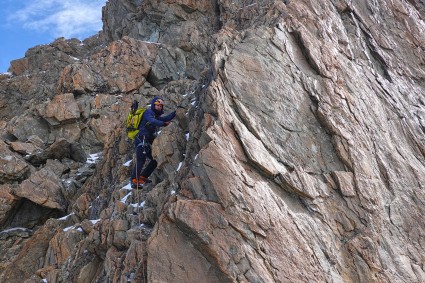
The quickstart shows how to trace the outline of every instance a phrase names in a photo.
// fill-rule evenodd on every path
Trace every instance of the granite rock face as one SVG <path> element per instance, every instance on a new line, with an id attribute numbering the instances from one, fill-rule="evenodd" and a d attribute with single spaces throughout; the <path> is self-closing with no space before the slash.
<path id="1" fill-rule="evenodd" d="M 425 5 L 419 1 L 208 1 L 121 1 L 109 0 L 103 10 L 103 32 L 83 42 L 61 39 L 49 45 L 35 47 L 27 52 L 26 57 L 11 63 L 11 75 L 0 76 L 0 127 L 3 133 L 0 145 L 0 234 L 0 282 L 128 282 L 425 282 L 424 234 L 425 198 Z M 157 94 L 166 100 L 165 112 L 176 110 L 176 117 L 170 125 L 162 129 L 152 145 L 152 152 L 158 163 L 150 184 L 139 190 L 132 190 L 128 183 L 134 151 L 132 142 L 127 139 L 123 123 L 133 99 L 145 105 Z"/>

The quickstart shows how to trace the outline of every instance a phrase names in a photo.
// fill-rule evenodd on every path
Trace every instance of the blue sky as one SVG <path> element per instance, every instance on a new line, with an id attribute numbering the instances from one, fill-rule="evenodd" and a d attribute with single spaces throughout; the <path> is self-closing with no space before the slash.
<path id="1" fill-rule="evenodd" d="M 1 7 L 0 12 L 0 34 L 2 39 L 0 46 L 0 73 L 5 73 L 10 65 L 10 61 L 24 57 L 25 53 L 28 49 L 37 45 L 50 43 L 59 37 L 84 39 L 95 34 L 102 29 L 102 20 L 101 22 L 102 8 L 108 0 L 0 0 Z"/>

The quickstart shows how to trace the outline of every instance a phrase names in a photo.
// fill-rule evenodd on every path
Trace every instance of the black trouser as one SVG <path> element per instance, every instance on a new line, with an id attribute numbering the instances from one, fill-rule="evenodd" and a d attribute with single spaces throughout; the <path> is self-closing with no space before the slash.
<path id="1" fill-rule="evenodd" d="M 151 144 L 148 142 L 144 140 L 140 140 L 140 138 L 136 137 L 135 145 L 137 142 L 136 149 L 136 163 L 134 167 L 133 168 L 132 176 L 131 177 L 132 179 L 137 178 L 141 176 L 148 177 L 150 176 L 157 166 L 157 161 L 153 159 L 151 149 Z M 145 163 L 147 157 L 151 161 L 147 164 L 146 168 L 142 169 Z"/>

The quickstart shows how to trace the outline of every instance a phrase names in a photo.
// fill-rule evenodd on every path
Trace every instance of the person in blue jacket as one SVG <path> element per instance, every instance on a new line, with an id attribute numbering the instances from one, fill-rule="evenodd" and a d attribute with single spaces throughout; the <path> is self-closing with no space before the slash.
<path id="1" fill-rule="evenodd" d="M 136 150 L 136 163 L 133 168 L 131 179 L 132 187 L 134 188 L 143 186 L 144 183 L 150 182 L 149 177 L 157 166 L 157 161 L 152 158 L 151 145 L 157 134 L 158 129 L 161 127 L 167 126 L 176 115 L 176 110 L 164 116 L 160 116 L 164 114 L 164 100 L 160 97 L 157 96 L 152 99 L 150 108 L 146 109 L 142 117 L 142 119 L 139 125 L 139 131 L 135 139 L 134 143 Z M 143 168 L 147 157 L 150 161 L 144 169 Z"/>

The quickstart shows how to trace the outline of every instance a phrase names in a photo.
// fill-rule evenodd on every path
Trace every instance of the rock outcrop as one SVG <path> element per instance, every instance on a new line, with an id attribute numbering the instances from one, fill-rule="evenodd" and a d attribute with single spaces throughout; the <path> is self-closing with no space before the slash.
<path id="1" fill-rule="evenodd" d="M 109 0 L 103 10 L 104 31 L 84 41 L 60 39 L 48 45 L 34 47 L 22 58 L 11 63 L 10 74 L 0 76 L 0 127 L 3 133 L 0 143 L 0 249 L 0 282 L 252 282 L 425 282 L 424 222 L 425 210 L 425 5 L 420 1 L 240 1 L 187 1 L 126 1 Z M 133 99 L 147 104 L 157 94 L 166 100 L 165 113 L 177 109 L 174 121 L 162 130 L 151 147 L 158 166 L 151 178 L 153 182 L 140 190 L 132 190 L 128 183 L 134 151 L 132 142 L 127 139 L 123 123 Z"/>

